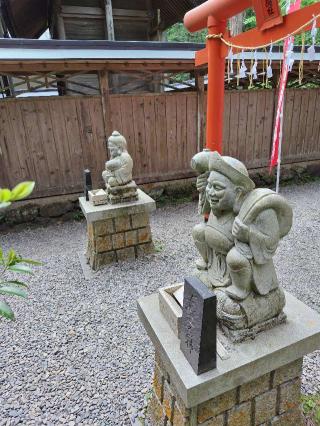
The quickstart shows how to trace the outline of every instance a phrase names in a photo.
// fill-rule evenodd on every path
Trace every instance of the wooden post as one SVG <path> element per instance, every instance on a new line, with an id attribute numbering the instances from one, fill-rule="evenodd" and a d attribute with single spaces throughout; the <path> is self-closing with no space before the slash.
<path id="1" fill-rule="evenodd" d="M 111 40 L 111 41 L 115 40 L 114 23 L 113 19 L 113 15 L 112 0 L 105 0 L 105 6 L 106 26 L 106 34 L 107 40 Z"/>
<path id="2" fill-rule="evenodd" d="M 197 91 L 197 144 L 197 148 L 198 152 L 202 151 L 205 146 L 205 116 L 204 99 L 205 91 L 204 76 L 197 72 L 196 71 L 195 78 L 195 83 Z"/>
<path id="3" fill-rule="evenodd" d="M 109 74 L 108 72 L 104 70 L 99 72 L 99 78 L 101 98 L 104 126 L 105 134 L 105 138 L 107 138 L 111 130 L 111 107 L 110 103 L 109 82 Z"/>
<path id="4" fill-rule="evenodd" d="M 66 35 L 64 21 L 62 14 L 61 0 L 57 0 L 55 6 L 57 17 L 57 28 L 58 38 L 61 40 L 66 40 Z"/>

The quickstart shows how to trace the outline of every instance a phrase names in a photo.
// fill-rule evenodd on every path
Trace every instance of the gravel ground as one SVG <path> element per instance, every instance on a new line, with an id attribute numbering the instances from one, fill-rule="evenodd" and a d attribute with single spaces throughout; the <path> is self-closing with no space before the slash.
<path id="1" fill-rule="evenodd" d="M 16 231 L 2 235 L 1 243 L 6 249 L 12 246 L 20 253 L 46 262 L 30 280 L 30 296 L 28 300 L 11 300 L 18 320 L 14 323 L 0 321 L 1 336 L 0 343 L 0 425 L 12 425 L 20 423 L 27 425 L 76 425 L 130 425 L 128 414 L 143 405 L 143 396 L 150 384 L 153 365 L 153 349 L 137 317 L 136 298 L 152 293 L 159 287 L 180 281 L 192 271 L 196 251 L 191 241 L 191 229 L 199 220 L 196 213 L 196 202 L 159 209 L 152 215 L 152 227 L 154 238 L 164 248 L 161 252 L 137 261 L 110 267 L 95 274 L 91 280 L 85 280 L 78 257 L 78 252 L 83 251 L 86 239 L 84 222 L 59 223 L 45 227 Z M 320 240 L 320 183 L 287 187 L 282 190 L 294 207 L 295 216 L 294 227 L 290 235 L 284 240 L 275 260 L 280 281 L 285 288 L 307 304 L 320 312 L 319 260 Z M 316 352 L 305 358 L 303 384 L 303 391 L 307 393 L 320 392 L 320 352 Z"/>

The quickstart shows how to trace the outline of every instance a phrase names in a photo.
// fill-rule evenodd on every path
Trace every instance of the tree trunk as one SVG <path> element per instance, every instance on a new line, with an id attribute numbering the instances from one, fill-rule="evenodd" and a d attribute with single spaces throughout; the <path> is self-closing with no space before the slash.
<path id="1" fill-rule="evenodd" d="M 229 22 L 230 22 L 230 30 L 231 36 L 235 36 L 243 32 L 243 25 L 245 14 L 244 12 L 241 13 L 231 18 Z"/>

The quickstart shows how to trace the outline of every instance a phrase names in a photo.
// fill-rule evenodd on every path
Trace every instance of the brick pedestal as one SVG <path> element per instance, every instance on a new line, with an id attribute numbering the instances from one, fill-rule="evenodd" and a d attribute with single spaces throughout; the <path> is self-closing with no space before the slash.
<path id="1" fill-rule="evenodd" d="M 258 425 L 269 426 L 281 425 L 292 426 L 303 426 L 303 422 L 300 405 L 300 392 L 302 368 L 302 359 L 297 360 L 278 369 L 264 375 L 254 380 L 234 388 L 218 396 L 191 408 L 186 407 L 163 364 L 159 355 L 156 354 L 152 396 L 149 402 L 147 413 L 147 422 L 154 426 L 195 426 L 254 426 Z"/>
<path id="2" fill-rule="evenodd" d="M 300 426 L 304 425 L 300 404 L 300 391 L 303 356 L 319 348 L 320 344 L 320 315 L 286 292 L 286 308 L 287 322 L 257 335 L 254 340 L 233 344 L 217 333 L 220 338 L 217 353 L 217 368 L 206 373 L 197 376 L 181 351 L 179 338 L 160 311 L 158 293 L 138 300 L 139 316 L 155 348 L 156 353 L 152 394 L 148 404 L 145 423 L 149 426 L 272 426 Z"/>
<path id="3" fill-rule="evenodd" d="M 153 251 L 152 237 L 149 220 L 149 213 L 155 209 L 155 202 L 147 195 L 143 192 L 139 190 L 139 197 L 138 201 L 123 204 L 113 205 L 94 206 L 88 202 L 83 198 L 80 199 L 80 205 L 87 220 L 87 232 L 88 236 L 87 257 L 89 265 L 95 270 L 114 262 L 134 259 L 140 255 L 149 253 Z"/>

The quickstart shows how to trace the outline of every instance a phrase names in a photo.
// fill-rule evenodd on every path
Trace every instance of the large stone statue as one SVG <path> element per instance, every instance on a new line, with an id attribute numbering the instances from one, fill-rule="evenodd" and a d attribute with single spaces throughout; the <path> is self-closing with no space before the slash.
<path id="1" fill-rule="evenodd" d="M 108 140 L 108 147 L 110 155 L 110 160 L 106 162 L 105 169 L 102 174 L 103 179 L 105 183 L 109 200 L 113 204 L 123 202 L 134 201 L 138 199 L 137 191 L 137 187 L 135 183 L 132 179 L 133 161 L 127 150 L 127 144 L 126 140 L 118 131 L 114 131 Z"/>
<path id="2" fill-rule="evenodd" d="M 282 312 L 285 302 L 284 294 L 279 285 L 272 259 L 281 239 L 290 231 L 292 224 L 292 210 L 284 198 L 269 189 L 255 189 L 255 183 L 250 179 L 245 165 L 236 159 L 220 155 L 216 152 L 205 151 L 196 155 L 192 160 L 192 167 L 200 174 L 197 181 L 197 187 L 200 194 L 200 211 L 204 217 L 204 222 L 194 227 L 193 237 L 201 257 L 197 262 L 196 276 L 218 295 L 218 316 L 224 330 L 249 330 L 255 326 L 257 330 L 270 327 L 285 318 Z"/>

